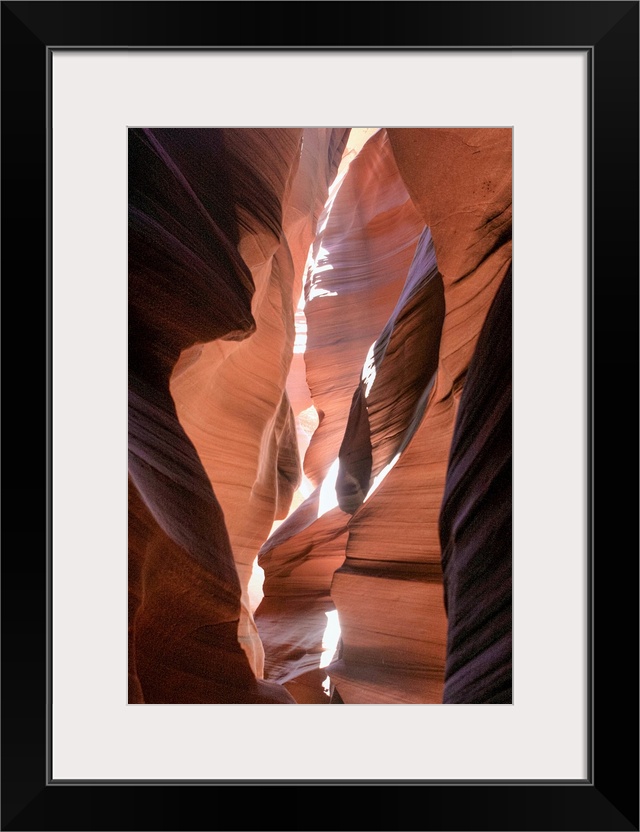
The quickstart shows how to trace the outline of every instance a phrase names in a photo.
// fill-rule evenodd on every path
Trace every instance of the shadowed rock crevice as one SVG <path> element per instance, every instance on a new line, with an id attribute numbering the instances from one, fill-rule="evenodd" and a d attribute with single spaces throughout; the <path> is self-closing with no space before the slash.
<path id="1" fill-rule="evenodd" d="M 445 599 L 449 621 L 444 703 L 510 703 L 512 695 L 512 450 L 511 435 L 512 413 L 512 349 L 511 330 L 512 308 L 512 276 L 509 270 L 495 298 L 484 325 L 469 369 L 453 436 L 440 527 L 443 552 Z"/>

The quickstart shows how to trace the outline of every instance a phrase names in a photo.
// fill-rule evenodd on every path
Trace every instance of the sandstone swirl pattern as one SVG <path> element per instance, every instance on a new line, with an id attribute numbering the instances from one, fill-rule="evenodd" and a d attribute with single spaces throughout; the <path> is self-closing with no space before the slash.
<path id="1" fill-rule="evenodd" d="M 247 605 L 246 588 L 251 564 L 277 513 L 285 515 L 300 473 L 294 425 L 284 388 L 292 354 L 294 301 L 303 263 L 347 136 L 348 130 L 257 130 L 166 130 L 130 131 L 129 315 L 131 524 L 130 543 L 130 672 L 132 701 L 159 702 L 293 702 L 283 688 L 258 681 L 262 674 L 262 648 Z"/>
<path id="2" fill-rule="evenodd" d="M 350 129 L 130 130 L 129 326 L 130 578 L 130 702 L 329 702 L 323 687 L 328 672 L 335 703 L 510 702 L 511 693 L 511 131 L 506 129 L 379 129 L 347 166 L 342 160 Z M 304 280 L 306 386 L 299 353 L 293 362 L 296 306 Z M 248 585 L 257 552 L 265 576 L 264 597 L 253 619 Z M 342 631 L 338 652 L 328 668 L 323 635 L 338 614 Z M 301 465 L 298 442 L 313 401 L 318 424 Z M 284 522 L 270 536 L 274 518 Z M 303 478 L 307 497 L 297 490 Z"/>
<path id="3" fill-rule="evenodd" d="M 510 703 L 512 699 L 512 458 L 511 435 L 512 413 L 511 388 L 512 358 L 511 328 L 512 308 L 512 276 L 509 270 L 499 289 L 487 316 L 470 366 L 453 437 L 441 519 L 441 532 L 448 624 L 447 660 L 444 703 Z"/>
<path id="4" fill-rule="evenodd" d="M 510 129 L 457 129 L 444 130 L 388 130 L 397 163 L 414 201 L 431 230 L 445 289 L 446 315 L 442 333 L 438 374 L 432 407 L 452 405 L 448 436 L 456 424 L 455 440 L 448 439 L 446 489 L 439 533 L 441 543 L 449 621 L 444 702 L 511 702 L 511 568 L 512 550 L 511 527 L 511 290 L 512 236 L 512 133 Z"/>
<path id="5" fill-rule="evenodd" d="M 344 476 L 337 480 L 340 448 L 351 442 L 348 425 L 350 406 L 372 343 L 383 334 L 378 353 L 379 360 L 394 323 L 389 318 L 401 314 L 396 307 L 425 225 L 414 207 L 399 174 L 386 133 L 382 130 L 369 139 L 348 169 L 319 224 L 305 288 L 308 335 L 305 357 L 309 388 L 320 419 L 304 459 L 304 471 L 316 489 L 263 546 L 259 560 L 265 571 L 265 598 L 256 615 L 267 645 L 267 677 L 286 682 L 318 665 L 327 616 L 335 607 L 330 592 L 335 570 L 345 562 L 351 506 L 341 498 Z M 396 401 L 402 409 L 396 383 L 386 395 L 379 395 L 371 412 L 375 426 L 381 425 Z M 400 438 L 404 412 L 382 429 L 388 443 Z M 376 448 L 376 470 L 384 464 L 391 448 Z M 340 622 L 344 632 L 348 609 L 339 605 Z M 302 608 L 291 596 L 307 597 Z M 388 351 L 403 348 L 395 342 Z M 354 453 L 360 454 L 360 446 L 354 443 Z M 408 369 L 406 383 L 414 373 Z M 406 290 L 408 300 L 414 285 Z"/>

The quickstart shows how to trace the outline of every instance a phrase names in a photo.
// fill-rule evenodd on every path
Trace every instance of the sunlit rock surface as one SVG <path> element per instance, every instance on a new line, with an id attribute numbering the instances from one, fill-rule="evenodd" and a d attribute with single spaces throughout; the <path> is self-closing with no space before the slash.
<path id="1" fill-rule="evenodd" d="M 384 129 L 367 131 L 292 129 L 130 131 L 130 530 L 130 702 L 285 702 L 335 703 L 511 702 L 511 131 L 506 129 Z M 306 272 L 304 302 L 297 303 Z"/>
<path id="2" fill-rule="evenodd" d="M 301 475 L 294 415 L 285 389 L 293 353 L 295 305 L 300 294 L 306 255 L 346 141 L 347 131 L 315 130 L 267 130 L 225 130 L 225 140 L 254 202 L 245 218 L 239 213 L 240 227 L 239 251 L 250 270 L 256 288 L 251 307 L 256 324 L 255 335 L 237 345 L 214 341 L 201 348 L 195 361 L 191 355 L 182 356 L 187 366 L 174 370 L 171 387 L 180 421 L 196 447 L 223 510 L 242 589 L 242 610 L 239 635 L 257 675 L 263 676 L 263 649 L 249 608 L 248 585 L 257 552 L 269 533 L 273 520 L 285 518 Z M 261 193 L 267 189 L 277 199 L 277 216 L 262 214 Z"/>
<path id="3" fill-rule="evenodd" d="M 300 476 L 296 429 L 285 387 L 293 349 L 295 303 L 300 292 L 303 266 L 330 183 L 338 168 L 348 130 L 261 130 L 178 130 L 130 131 L 130 470 L 133 483 L 150 513 L 132 511 L 145 531 L 131 538 L 130 561 L 134 575 L 130 620 L 133 690 L 136 701 L 292 701 L 283 688 L 254 681 L 262 675 L 262 649 L 248 604 L 247 589 L 252 563 L 276 516 L 285 517 Z M 181 559 L 185 584 L 172 590 L 171 572 Z M 199 593 L 207 600 L 198 606 L 193 599 Z"/>
<path id="4" fill-rule="evenodd" d="M 349 417 L 351 401 L 372 344 L 383 333 L 377 355 L 403 349 L 398 340 L 388 343 L 393 323 L 383 330 L 390 316 L 401 316 L 401 308 L 394 312 L 424 227 L 400 178 L 385 131 L 379 131 L 368 140 L 337 183 L 320 223 L 305 288 L 307 331 L 306 353 L 307 379 L 320 422 L 305 456 L 304 470 L 311 483 L 320 483 L 306 501 L 287 519 L 261 549 L 259 561 L 265 572 L 264 599 L 255 616 L 267 648 L 265 678 L 286 681 L 319 664 L 328 623 L 326 614 L 334 608 L 329 596 L 334 573 L 345 559 L 350 506 L 338 505 L 336 486 L 339 453 Z M 382 429 L 375 436 L 376 473 L 386 462 L 385 453 L 395 453 L 401 442 L 405 411 L 387 427 L 382 424 L 393 407 L 394 386 L 390 394 L 379 394 L 372 409 L 374 423 Z M 290 598 L 296 595 L 307 597 L 307 609 L 295 607 Z M 406 420 L 410 421 L 416 402 L 398 404 L 407 409 Z M 413 285 L 407 289 L 407 303 L 412 290 L 419 295 L 425 290 Z M 413 342 L 416 349 L 421 350 L 424 340 L 418 335 Z M 407 367 L 407 385 L 412 385 L 414 370 Z M 435 261 L 431 253 L 431 277 L 435 277 Z M 435 314 L 438 339 L 440 323 Z M 423 315 L 423 323 L 433 312 Z"/>
<path id="5" fill-rule="evenodd" d="M 448 634 L 446 701 L 509 701 L 511 690 L 511 425 L 510 418 L 511 390 L 510 294 L 504 301 L 474 366 L 475 390 L 467 398 L 466 417 L 457 430 L 456 445 L 451 449 L 451 437 L 461 394 L 488 311 L 512 264 L 512 135 L 509 129 L 477 129 L 431 130 L 392 129 L 388 131 L 401 174 L 433 237 L 439 270 L 443 279 L 446 306 L 435 385 L 420 429 L 379 492 L 380 498 L 407 466 L 422 459 L 431 469 L 422 515 L 429 528 L 423 546 L 437 548 L 439 515 L 450 453 L 458 464 L 453 481 L 450 474 L 441 533 L 448 608 L 455 611 L 455 629 Z M 462 477 L 469 491 L 464 496 L 448 494 Z M 489 400 L 478 392 L 490 377 L 494 380 Z M 475 450 L 461 461 L 457 457 L 468 444 Z M 480 410 L 474 418 L 468 415 L 478 401 Z M 492 355 L 487 342 L 501 352 Z M 424 440 L 424 453 L 416 453 Z"/>
<path id="6" fill-rule="evenodd" d="M 368 141 L 348 168 L 341 185 L 320 221 L 305 289 L 308 336 L 305 356 L 308 383 L 320 420 L 304 460 L 304 472 L 315 485 L 326 475 L 338 454 L 347 420 L 352 396 L 371 345 L 378 336 L 395 306 L 425 224 L 415 209 L 399 174 L 386 133 L 381 129 Z"/>
<path id="7" fill-rule="evenodd" d="M 432 399 L 439 354 L 440 336 L 445 312 L 442 280 L 438 270 L 430 232 L 424 231 L 397 307 L 372 351 L 356 394 L 342 448 L 338 487 L 341 504 L 354 514 L 348 526 L 346 561 L 334 578 L 331 594 L 339 613 L 343 643 L 340 661 L 328 669 L 343 702 L 441 702 L 445 658 L 446 628 L 437 527 L 440 494 L 438 487 L 446 467 L 436 455 L 442 438 L 442 419 L 428 409 Z"/>
<path id="8" fill-rule="evenodd" d="M 339 454 L 340 462 L 337 487 L 339 505 L 346 511 L 354 513 L 406 447 L 421 422 L 434 383 L 444 311 L 444 295 L 430 232 L 426 227 L 421 236 L 402 291 L 393 312 L 369 350 L 362 370 L 360 383 L 355 391 Z"/>
<path id="9" fill-rule="evenodd" d="M 450 489 L 466 476 L 469 493 L 448 495 L 441 529 L 440 516 L 457 410 L 471 361 L 491 303 L 511 266 L 512 131 L 504 129 L 390 129 L 388 133 L 398 167 L 415 205 L 430 230 L 444 290 L 445 313 L 439 341 L 437 367 L 421 422 L 390 472 L 350 521 L 346 562 L 336 575 L 331 589 L 342 623 L 343 648 L 340 661 L 328 668 L 343 702 L 426 702 L 509 701 L 511 648 L 510 612 L 511 590 L 510 477 L 511 426 L 507 416 L 489 414 L 491 403 L 484 400 L 480 418 L 467 415 L 458 428 L 456 447 L 463 450 L 470 442 L 479 461 L 468 454 L 458 464 Z M 505 408 L 511 393 L 502 361 L 511 361 L 510 347 L 503 336 L 493 394 Z M 354 465 L 345 446 L 342 453 L 356 473 L 345 480 L 355 498 L 367 488 L 366 464 Z M 483 419 L 496 430 L 497 461 L 480 430 Z M 480 379 L 492 357 L 485 351 L 474 372 L 477 387 L 485 389 Z M 498 465 L 503 476 L 495 490 L 486 491 L 496 474 L 491 465 Z M 444 561 L 446 594 L 443 598 L 441 582 L 442 547 L 447 554 Z M 454 622 L 450 631 L 443 606 L 445 598 Z M 497 329 L 511 326 L 503 309 Z M 478 393 L 471 393 L 466 408 L 471 411 Z M 366 446 L 362 427 L 358 445 Z M 377 598 L 378 604 L 365 602 L 364 598 Z"/>
<path id="10" fill-rule="evenodd" d="M 458 403 L 487 311 L 511 263 L 511 134 L 509 130 L 390 130 L 391 143 L 403 179 L 433 238 L 438 274 L 423 280 L 433 293 L 413 309 L 431 317 L 413 330 L 424 338 L 421 346 L 398 334 L 402 350 L 395 355 L 389 334 L 399 314 L 372 347 L 356 390 L 341 447 L 337 490 L 341 507 L 354 515 L 347 525 L 345 561 L 332 580 L 331 594 L 341 619 L 342 641 L 339 659 L 327 668 L 342 702 L 442 702 L 447 677 L 447 701 L 496 701 L 510 694 L 506 678 L 510 672 L 510 534 L 493 553 L 486 552 L 487 534 L 474 529 L 483 524 L 468 511 L 476 505 L 487 514 L 483 526 L 491 528 L 494 510 L 504 531 L 512 509 L 506 485 L 492 492 L 484 504 L 477 495 L 484 488 L 478 475 L 460 508 L 453 500 L 441 533 L 447 555 L 446 601 L 458 614 L 456 629 L 449 634 L 443 590 L 440 515 Z M 472 620 L 474 610 L 483 603 L 478 585 L 492 589 L 490 609 L 475 611 L 483 625 Z M 510 425 L 503 419 L 498 425 L 502 452 L 511 445 Z M 451 543 L 462 521 L 471 524 L 462 548 Z M 510 401 L 510 391 L 498 387 L 495 393 Z M 488 672 L 501 673 L 499 683 L 489 679 Z M 391 467 L 385 478 L 376 482 L 386 465 Z M 482 459 L 482 440 L 474 444 Z M 391 405 L 385 413 L 385 392 Z M 472 592 L 468 580 L 479 582 Z M 489 655 L 474 655 L 476 647 Z M 406 381 L 408 394 L 399 393 Z"/>

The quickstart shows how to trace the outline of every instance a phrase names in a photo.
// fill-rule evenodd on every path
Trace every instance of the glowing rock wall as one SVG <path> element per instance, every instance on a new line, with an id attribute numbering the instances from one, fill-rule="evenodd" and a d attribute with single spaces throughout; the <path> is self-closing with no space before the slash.
<path id="1" fill-rule="evenodd" d="M 337 170 L 349 130 L 164 130 L 130 131 L 130 165 L 129 298 L 131 523 L 137 533 L 130 535 L 130 673 L 133 701 L 293 701 L 281 687 L 262 683 L 263 651 L 248 604 L 247 589 L 252 563 L 276 516 L 285 516 L 300 475 L 294 422 L 285 389 L 294 338 L 293 311 L 301 286 L 302 268 L 330 183 Z"/>
<path id="2" fill-rule="evenodd" d="M 511 695 L 511 130 L 498 129 L 380 129 L 343 161 L 349 128 L 347 129 L 130 130 L 129 331 L 130 409 L 130 702 L 327 702 L 327 672 L 335 703 L 507 702 Z M 253 618 L 249 588 L 256 554 L 264 573 L 264 597 Z M 325 632 L 338 616 L 343 633 L 332 663 Z M 306 322 L 306 351 L 294 354 L 295 320 Z M 304 278 L 304 312 L 296 307 Z"/>

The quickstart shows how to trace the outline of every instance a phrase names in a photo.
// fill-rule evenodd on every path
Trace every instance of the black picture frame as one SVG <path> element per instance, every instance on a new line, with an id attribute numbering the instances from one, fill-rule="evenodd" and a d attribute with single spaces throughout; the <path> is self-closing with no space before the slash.
<path id="1" fill-rule="evenodd" d="M 639 2 L 569 2 L 349 2 L 317 7 L 323 23 L 314 31 L 310 4 L 281 3 L 157 2 L 2 2 L 2 256 L 5 309 L 11 317 L 5 352 L 5 452 L 5 498 L 13 509 L 5 511 L 2 569 L 2 830 L 354 829 L 435 830 L 638 830 L 638 497 L 637 484 L 638 392 L 638 130 Z M 48 780 L 50 685 L 49 581 L 51 565 L 51 307 L 48 136 L 50 132 L 49 62 L 53 48 L 140 48 L 345 49 L 583 49 L 589 53 L 591 90 L 589 207 L 592 233 L 589 269 L 589 495 L 590 691 L 589 774 L 585 782 L 450 782 L 268 781 L 218 784 L 156 781 L 56 783 Z M 35 510 L 44 521 L 38 526 L 31 521 Z M 36 426 L 26 429 L 27 414 Z"/>

